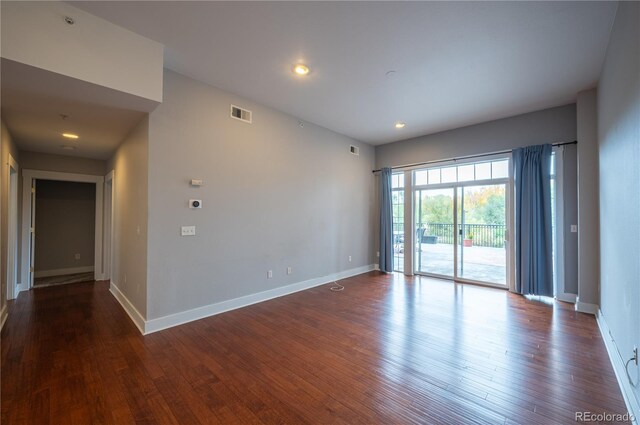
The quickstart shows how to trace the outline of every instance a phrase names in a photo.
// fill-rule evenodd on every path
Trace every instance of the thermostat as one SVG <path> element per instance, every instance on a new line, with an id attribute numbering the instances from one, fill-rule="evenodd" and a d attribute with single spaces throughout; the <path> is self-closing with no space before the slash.
<path id="1" fill-rule="evenodd" d="M 192 209 L 198 209 L 202 208 L 202 200 L 191 199 L 190 201 L 189 199 L 189 207 Z"/>

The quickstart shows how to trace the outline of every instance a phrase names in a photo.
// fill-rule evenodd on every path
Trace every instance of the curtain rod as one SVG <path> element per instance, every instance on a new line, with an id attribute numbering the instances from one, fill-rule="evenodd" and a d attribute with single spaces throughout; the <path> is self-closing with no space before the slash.
<path id="1" fill-rule="evenodd" d="M 464 159 L 469 159 L 494 155 L 504 154 L 512 152 L 512 150 L 504 150 L 490 153 L 480 154 L 458 157 L 446 159 L 429 161 L 402 165 L 391 167 L 392 170 L 419 166 L 438 163 L 461 160 Z M 576 144 L 579 142 L 576 140 L 569 142 L 563 142 L 553 143 L 552 146 L 557 147 L 555 146 L 571 145 Z M 371 171 L 373 173 L 380 172 L 382 169 L 376 169 Z"/>

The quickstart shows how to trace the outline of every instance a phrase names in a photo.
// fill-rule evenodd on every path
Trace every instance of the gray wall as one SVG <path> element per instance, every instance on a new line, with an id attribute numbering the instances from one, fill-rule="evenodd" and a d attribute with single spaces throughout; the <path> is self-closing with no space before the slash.
<path id="1" fill-rule="evenodd" d="M 7 284 L 6 264 L 7 260 L 6 256 L 8 244 L 8 194 L 9 190 L 8 171 L 8 158 L 10 154 L 16 162 L 20 161 L 17 148 L 4 122 L 1 122 L 0 147 L 0 242 L 0 252 L 2 252 L 0 263 L 0 301 L 1 303 L 0 310 L 6 306 Z M 17 234 L 19 235 L 18 229 L 16 229 Z M 21 255 L 18 250 L 17 255 Z"/>
<path id="2" fill-rule="evenodd" d="M 376 147 L 376 168 L 401 165 L 425 161 L 444 159 L 466 155 L 483 154 L 543 143 L 558 142 L 566 142 L 576 140 L 576 109 L 575 104 L 571 104 L 507 118 L 460 128 L 443 132 L 383 145 Z"/>
<path id="3" fill-rule="evenodd" d="M 376 147 L 376 168 L 402 165 L 426 161 L 445 159 L 468 155 L 483 154 L 543 143 L 576 141 L 576 105 L 572 104 L 465 127 Z M 565 292 L 577 294 L 577 270 L 578 266 L 577 255 L 578 248 L 576 234 L 570 232 L 570 224 L 577 224 L 577 214 L 576 205 L 577 195 L 576 146 L 566 146 L 564 157 L 564 201 L 565 267 Z"/>
<path id="4" fill-rule="evenodd" d="M 149 153 L 149 301 L 148 318 L 154 318 L 374 263 L 371 211 L 375 208 L 373 189 L 374 148 L 309 123 L 301 127 L 297 119 L 172 72 L 165 70 L 163 103 L 151 114 Z M 229 109 L 232 103 L 253 111 L 253 124 L 248 124 L 229 118 Z M 180 225 L 197 225 L 196 237 L 180 237 Z M 203 199 L 203 209 L 189 210 L 189 198 Z M 204 179 L 204 185 L 198 189 L 188 186 L 191 178 Z M 349 154 L 349 144 L 360 146 L 360 157 Z M 284 273 L 289 265 L 294 269 L 291 275 Z M 273 270 L 273 279 L 267 279 L 268 269 Z"/>
<path id="5" fill-rule="evenodd" d="M 35 271 L 38 278 L 38 272 L 94 266 L 95 239 L 95 199 L 96 185 L 91 183 L 84 183 L 38 180 L 36 184 L 36 217 L 35 250 Z M 75 254 L 80 254 L 80 259 L 75 258 Z"/>
<path id="6" fill-rule="evenodd" d="M 599 187 L 600 191 L 600 250 L 601 310 L 623 360 L 630 358 L 633 345 L 640 346 L 640 169 L 640 60 L 640 2 L 620 2 L 598 88 Z M 638 368 L 632 362 L 629 369 L 636 383 L 638 380 Z M 636 398 L 640 401 L 640 389 L 635 387 Z"/>
<path id="7" fill-rule="evenodd" d="M 106 161 L 93 159 L 66 156 L 42 153 L 26 151 L 20 151 L 21 161 L 21 168 L 27 169 L 82 174 L 104 176 L 106 167 Z"/>
<path id="8" fill-rule="evenodd" d="M 578 233 L 572 233 L 570 225 L 578 223 L 578 201 L 577 186 L 578 182 L 577 167 L 577 157 L 578 145 L 564 145 L 563 178 L 563 196 L 564 200 L 563 207 L 564 233 L 564 273 L 565 293 L 578 294 Z"/>
<path id="9" fill-rule="evenodd" d="M 596 88 L 578 93 L 577 102 L 577 132 L 580 143 L 578 147 L 578 173 L 580 177 L 578 181 L 578 256 L 579 260 L 578 269 L 578 309 L 581 310 L 583 303 L 595 306 L 599 304 L 599 234 L 598 179 L 597 112 L 597 93 Z"/>
<path id="10" fill-rule="evenodd" d="M 149 117 L 145 116 L 124 140 L 106 166 L 108 172 L 114 171 L 114 189 L 113 230 L 114 238 L 112 242 L 113 251 L 111 280 L 128 299 L 143 317 L 147 317 L 147 232 L 148 210 L 148 169 Z"/>

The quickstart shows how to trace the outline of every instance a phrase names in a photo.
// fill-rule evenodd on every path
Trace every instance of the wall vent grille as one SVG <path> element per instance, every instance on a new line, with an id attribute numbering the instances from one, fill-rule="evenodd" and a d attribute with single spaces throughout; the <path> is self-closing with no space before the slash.
<path id="1" fill-rule="evenodd" d="M 350 153 L 357 156 L 359 155 L 359 147 L 358 147 L 351 145 L 350 148 Z"/>
<path id="2" fill-rule="evenodd" d="M 252 123 L 252 112 L 248 110 L 244 109 L 232 104 L 230 108 L 230 117 L 250 124 Z"/>

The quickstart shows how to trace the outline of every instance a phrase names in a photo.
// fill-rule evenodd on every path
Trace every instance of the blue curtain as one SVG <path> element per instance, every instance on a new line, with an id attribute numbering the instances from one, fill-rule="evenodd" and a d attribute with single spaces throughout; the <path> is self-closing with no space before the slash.
<path id="1" fill-rule="evenodd" d="M 513 165 L 515 189 L 515 205 L 516 291 L 522 294 L 528 294 L 544 296 L 553 296 L 551 197 L 550 172 L 552 146 L 547 144 L 521 148 L 513 150 Z"/>
<path id="2" fill-rule="evenodd" d="M 380 175 L 381 181 L 380 187 L 381 189 L 380 203 L 381 207 L 380 216 L 380 250 L 379 267 L 381 271 L 388 272 L 393 272 L 393 220 L 392 197 L 392 172 L 391 168 L 382 168 Z"/>

